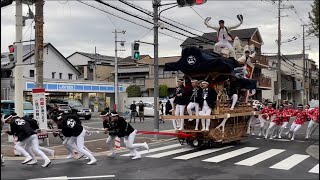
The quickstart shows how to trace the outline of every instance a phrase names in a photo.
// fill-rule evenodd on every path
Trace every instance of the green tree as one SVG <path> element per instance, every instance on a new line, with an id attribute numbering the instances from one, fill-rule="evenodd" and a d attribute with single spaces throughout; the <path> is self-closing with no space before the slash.
<path id="1" fill-rule="evenodd" d="M 162 98 L 169 96 L 169 93 L 167 85 L 160 85 L 159 88 L 159 97 Z"/>
<path id="2" fill-rule="evenodd" d="M 141 90 L 139 86 L 135 85 L 131 85 L 127 87 L 126 91 L 128 95 L 128 97 L 140 97 L 141 95 Z"/>
<path id="3" fill-rule="evenodd" d="M 309 28 L 308 32 L 309 34 L 313 34 L 317 36 L 319 39 L 319 0 L 314 0 L 313 4 L 310 6 L 312 6 L 312 10 L 310 14 L 309 12 L 309 18 L 311 22 Z"/>

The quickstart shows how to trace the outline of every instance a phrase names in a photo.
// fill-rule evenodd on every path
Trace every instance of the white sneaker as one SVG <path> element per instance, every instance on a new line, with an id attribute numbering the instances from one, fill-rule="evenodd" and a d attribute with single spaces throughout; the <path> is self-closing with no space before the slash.
<path id="1" fill-rule="evenodd" d="M 147 143 L 145 141 L 144 144 L 145 150 L 146 148 L 149 152 L 149 147 Z"/>
<path id="2" fill-rule="evenodd" d="M 272 136 L 268 139 L 273 139 L 275 137 Z"/>
<path id="3" fill-rule="evenodd" d="M 279 139 L 283 138 L 279 135 L 278 138 Z"/>
<path id="4" fill-rule="evenodd" d="M 292 136 L 291 133 L 289 133 L 288 136 L 289 140 Z"/>
<path id="5" fill-rule="evenodd" d="M 48 167 L 51 163 L 51 161 L 49 159 L 48 161 L 44 161 L 46 162 L 41 166 L 44 167 Z"/>
<path id="6" fill-rule="evenodd" d="M 91 161 L 87 163 L 87 165 L 91 165 L 96 163 L 98 161 L 96 159 L 92 159 Z"/>
<path id="7" fill-rule="evenodd" d="M 207 129 L 206 127 L 205 131 L 209 131 L 208 127 Z"/>
<path id="8" fill-rule="evenodd" d="M 85 160 L 89 160 L 90 158 L 89 157 L 85 157 Z"/>
<path id="9" fill-rule="evenodd" d="M 295 139 L 293 138 L 289 139 L 292 141 Z"/>
<path id="10" fill-rule="evenodd" d="M 255 135 L 255 133 L 251 133 L 251 135 Z"/>
<path id="11" fill-rule="evenodd" d="M 185 128 L 181 127 L 177 130 L 181 131 L 184 130 L 184 129 Z"/>
<path id="12" fill-rule="evenodd" d="M 32 159 L 32 157 L 31 156 L 27 156 L 26 159 L 21 163 L 24 164 L 25 164 L 31 161 Z"/>
<path id="13" fill-rule="evenodd" d="M 66 159 L 70 159 L 75 158 L 75 155 L 73 154 L 69 154 L 66 158 Z"/>
<path id="14" fill-rule="evenodd" d="M 234 108 L 230 108 L 230 110 L 234 110 Z"/>
<path id="15" fill-rule="evenodd" d="M 196 127 L 195 130 L 198 131 L 198 127 Z"/>
<path id="16" fill-rule="evenodd" d="M 193 121 L 193 119 L 189 119 L 188 121 Z"/>
<path id="17" fill-rule="evenodd" d="M 141 155 L 139 154 L 132 158 L 133 160 L 138 159 L 142 158 L 141 157 Z"/>
<path id="18" fill-rule="evenodd" d="M 37 160 L 33 160 L 35 159 L 31 160 L 31 161 L 26 164 L 28 165 L 35 165 L 37 162 Z"/>
<path id="19" fill-rule="evenodd" d="M 260 132 L 258 136 L 262 136 L 262 132 L 261 134 Z"/>

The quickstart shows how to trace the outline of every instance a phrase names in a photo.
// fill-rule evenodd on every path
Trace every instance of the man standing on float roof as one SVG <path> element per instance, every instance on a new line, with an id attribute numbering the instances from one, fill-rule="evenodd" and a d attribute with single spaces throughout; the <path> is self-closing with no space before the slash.
<path id="1" fill-rule="evenodd" d="M 241 15 L 237 15 L 237 17 L 240 22 L 240 23 L 234 26 L 232 26 L 228 27 L 224 26 L 224 20 L 220 20 L 219 23 L 219 27 L 217 27 L 213 26 L 208 23 L 209 22 L 211 18 L 209 17 L 206 18 L 204 24 L 209 28 L 211 28 L 217 31 L 218 42 L 214 45 L 214 52 L 218 53 L 219 51 L 219 47 L 221 50 L 222 46 L 224 49 L 225 47 L 229 49 L 231 52 L 233 57 L 235 58 L 235 52 L 233 47 L 230 43 L 229 41 L 233 41 L 233 37 L 231 36 L 230 31 L 239 27 L 243 22 L 243 16 Z"/>

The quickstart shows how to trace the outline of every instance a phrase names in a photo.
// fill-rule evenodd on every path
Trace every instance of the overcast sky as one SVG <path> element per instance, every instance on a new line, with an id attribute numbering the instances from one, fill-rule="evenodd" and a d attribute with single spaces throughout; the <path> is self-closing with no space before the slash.
<path id="1" fill-rule="evenodd" d="M 130 55 L 131 43 L 135 40 L 139 40 L 149 42 L 153 42 L 153 31 L 112 16 L 93 8 L 89 7 L 74 0 L 46 0 L 44 8 L 44 41 L 51 43 L 66 57 L 76 51 L 93 53 L 95 45 L 97 48 L 97 53 L 107 55 L 114 56 L 114 36 L 113 32 L 115 28 L 126 30 L 125 34 L 119 34 L 119 40 L 126 41 L 125 45 L 119 53 L 119 57 L 125 57 Z M 199 6 L 180 8 L 174 8 L 164 12 L 161 16 L 167 17 L 199 31 L 184 27 L 184 28 L 201 36 L 205 32 L 212 32 L 204 25 L 202 17 L 212 17 L 211 23 L 215 24 L 219 19 L 224 19 L 227 26 L 239 23 L 235 15 L 242 14 L 244 18 L 244 24 L 238 29 L 258 27 L 264 42 L 262 49 L 262 53 L 277 53 L 277 46 L 275 41 L 277 38 L 277 4 L 273 4 L 269 1 L 222 1 L 209 0 L 206 4 Z M 302 53 L 302 30 L 300 16 L 305 23 L 309 23 L 308 14 L 311 10 L 312 1 L 284 1 L 283 5 L 294 5 L 299 15 L 296 15 L 293 10 L 285 9 L 282 10 L 282 16 L 288 16 L 281 19 L 282 38 L 284 42 L 294 37 L 300 37 L 296 40 L 288 43 L 283 43 L 281 52 L 284 54 L 291 54 Z M 14 4 L 1 9 L 1 52 L 7 52 L 10 44 L 15 41 L 15 8 Z M 180 45 L 186 37 L 164 30 L 158 30 L 171 36 L 159 34 L 159 56 L 169 56 L 180 55 L 181 51 Z M 119 12 L 93 1 L 85 1 L 85 2 L 107 11 L 113 13 L 147 27 L 152 29 L 152 25 Z M 310 56 L 313 59 L 319 64 L 319 40 L 315 37 L 306 37 L 306 46 L 311 46 L 311 50 L 306 51 Z M 26 25 L 23 30 L 24 35 L 22 40 L 34 39 L 34 29 L 30 27 L 32 20 L 27 20 Z M 119 2 L 110 0 L 105 2 L 107 2 L 135 13 L 147 18 L 147 15 L 141 13 Z M 152 11 L 152 0 L 146 1 L 136 0 L 131 2 L 141 6 L 148 10 Z M 140 54 L 148 54 L 153 57 L 153 47 L 149 45 L 140 45 Z M 24 5 L 24 15 L 27 14 L 28 7 Z M 34 6 L 29 7 L 34 11 Z M 168 1 L 163 1 L 162 3 L 168 3 Z M 182 32 L 188 36 L 192 35 Z M 196 15 L 196 10 L 200 15 Z"/>

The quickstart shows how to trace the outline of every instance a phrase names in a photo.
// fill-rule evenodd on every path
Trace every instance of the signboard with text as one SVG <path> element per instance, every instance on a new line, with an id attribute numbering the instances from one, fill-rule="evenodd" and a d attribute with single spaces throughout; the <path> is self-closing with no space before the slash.
<path id="1" fill-rule="evenodd" d="M 46 106 L 45 89 L 43 88 L 34 88 L 32 91 L 34 116 L 33 118 L 39 123 L 39 128 L 42 129 L 47 129 L 48 125 L 47 124 L 47 113 Z"/>

